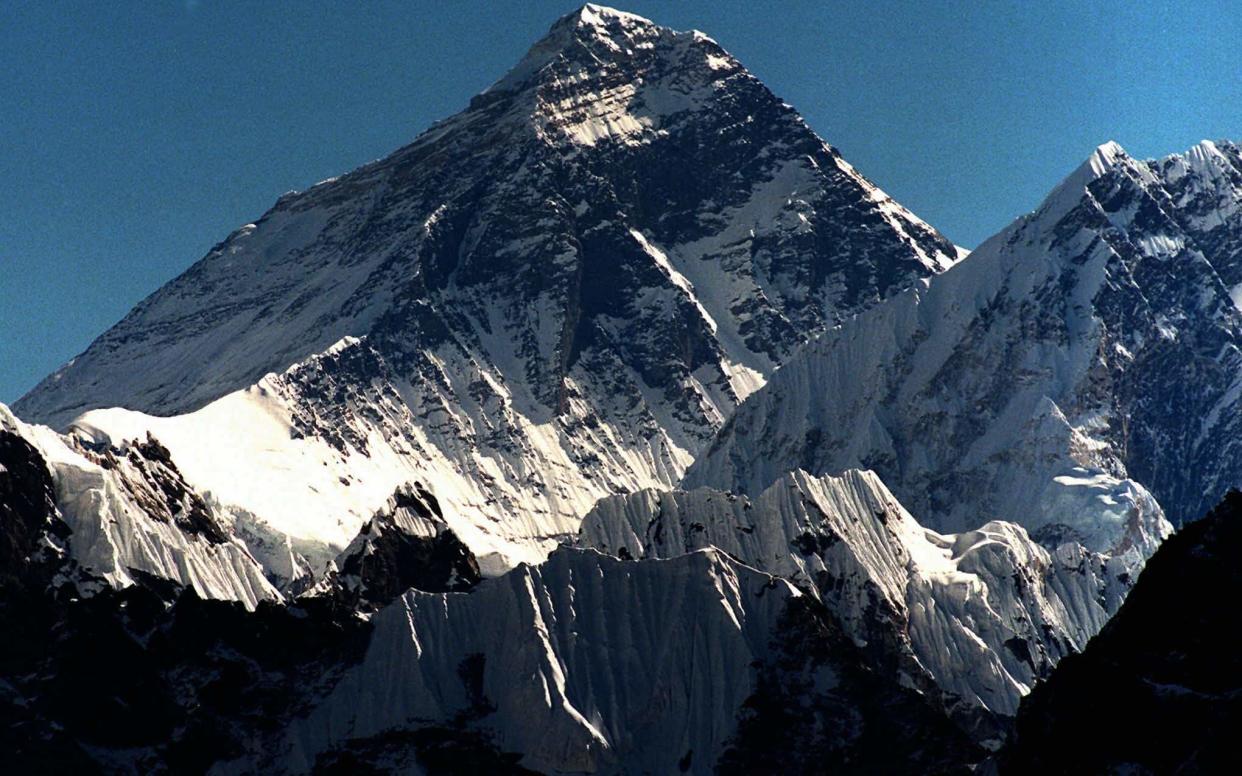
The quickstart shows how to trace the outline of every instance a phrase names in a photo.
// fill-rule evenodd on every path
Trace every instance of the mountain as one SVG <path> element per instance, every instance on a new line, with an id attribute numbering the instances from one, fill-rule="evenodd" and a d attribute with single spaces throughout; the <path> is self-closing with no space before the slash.
<path id="1" fill-rule="evenodd" d="M 538 567 L 523 566 L 465 592 L 431 593 L 410 590 L 368 619 L 317 595 L 286 606 L 263 602 L 252 612 L 235 602 L 201 600 L 188 588 L 170 605 L 142 585 L 85 596 L 55 595 L 45 588 L 0 586 L 0 613 L 9 636 L 0 645 L 0 740 L 7 765 L 21 772 L 404 773 L 453 774 L 559 772 L 753 773 L 759 767 L 812 775 L 828 767 L 888 772 L 908 766 L 929 773 L 957 772 L 984 753 L 949 722 L 937 702 L 872 667 L 827 610 L 789 584 L 707 549 L 665 561 L 624 562 L 589 551 L 565 548 Z M 0 443 L 5 465 L 15 457 Z"/>
<path id="2" fill-rule="evenodd" d="M 1074 539 L 1093 551 L 1128 556 L 1137 568 L 1169 531 L 1163 512 L 1177 522 L 1197 514 L 1242 477 L 1238 446 L 1242 388 L 1242 316 L 1235 301 L 1242 250 L 1242 157 L 1236 145 L 1205 142 L 1188 153 L 1156 161 L 1134 160 L 1115 144 L 1104 144 L 1034 211 L 990 239 L 946 273 L 869 310 L 815 340 L 742 405 L 685 477 L 685 483 L 755 494 L 792 468 L 819 473 L 862 467 L 873 469 L 920 521 L 940 531 L 964 531 L 985 515 L 1016 522 L 1049 547 Z"/>
<path id="3" fill-rule="evenodd" d="M 1159 548 L 1173 527 L 1239 479 L 1237 443 L 1242 395 L 1242 149 L 1222 141 L 1149 162 L 1106 143 L 1041 205 L 968 256 L 879 191 L 711 39 L 591 5 L 562 18 L 503 79 L 395 154 L 279 201 L 142 304 L 16 406 L 0 408 L 0 753 L 18 772 L 407 773 L 962 773 L 985 769 L 1207 768 L 1236 715 L 1237 674 L 1226 635 L 1239 495 Z"/>
<path id="4" fill-rule="evenodd" d="M 1019 700 L 1067 654 L 1079 651 L 1117 609 L 1130 585 L 1125 565 L 1067 543 L 1051 554 L 1033 541 L 1019 525 L 994 521 L 958 535 L 942 535 L 921 527 L 872 472 L 849 471 L 840 476 L 811 477 L 804 472 L 786 474 L 753 499 L 706 489 L 690 491 L 646 491 L 602 499 L 583 521 L 579 543 L 626 558 L 669 558 L 713 546 L 746 564 L 792 581 L 824 604 L 873 662 L 934 696 L 933 680 L 954 703 L 1008 717 L 1016 712 Z"/>
<path id="5" fill-rule="evenodd" d="M 1242 549 L 1242 494 L 1234 490 L 1204 518 L 1186 525 L 1158 549 L 1117 615 L 1081 654 L 1066 659 L 1048 681 L 1038 687 L 1022 704 L 1013 741 L 998 757 L 1001 774 L 1056 771 L 1062 773 L 1228 773 L 1236 768 L 1236 748 L 1232 736 L 1242 723 L 1242 659 L 1230 634 L 1237 632 L 1234 602 L 1242 595 L 1242 570 L 1236 560 Z"/>
<path id="6" fill-rule="evenodd" d="M 416 483 L 398 490 L 388 502 L 361 530 L 335 561 L 335 570 L 312 591 L 312 595 L 340 597 L 351 609 L 378 608 L 389 603 L 411 588 L 432 592 L 466 591 L 482 580 L 477 559 L 447 526 L 436 498 Z"/>
<path id="7" fill-rule="evenodd" d="M 544 556 L 601 495 L 673 485 L 734 408 L 810 336 L 954 264 L 959 250 L 857 173 L 796 114 L 707 36 L 673 31 L 628 14 L 588 5 L 560 20 L 505 77 L 403 149 L 346 175 L 282 197 L 261 219 L 236 231 L 14 405 L 20 417 L 64 429 L 73 425 L 88 443 L 118 446 L 151 433 L 167 448 L 188 482 L 240 515 L 245 530 L 263 544 L 288 544 L 322 570 L 399 487 L 417 479 L 441 501 L 449 525 L 491 574 Z"/>
<path id="8" fill-rule="evenodd" d="M 371 629 L 353 610 L 331 608 L 329 599 L 317 599 L 295 607 L 262 601 L 251 611 L 238 602 L 202 600 L 190 586 L 178 593 L 147 582 L 119 589 L 101 583 L 92 591 L 70 584 L 49 588 L 45 576 L 60 571 L 54 564 L 37 562 L 22 567 L 22 580 L 4 579 L 9 569 L 0 567 L 0 617 L 6 638 L 0 641 L 0 747 L 7 773 L 204 773 L 221 760 L 244 754 L 246 743 L 320 697 L 348 667 L 362 659 Z"/>
<path id="9" fill-rule="evenodd" d="M 984 756 L 917 674 L 889 674 L 818 597 L 710 548 L 663 560 L 621 561 L 588 549 L 560 548 L 546 562 L 481 581 L 476 560 L 446 527 L 434 495 L 414 485 L 399 491 L 373 516 L 319 585 L 293 599 L 268 586 L 242 542 L 196 524 L 227 531 L 227 516 L 186 488 L 154 439 L 121 448 L 95 448 L 6 416 L 0 441 L 0 620 L 8 637 L 0 645 L 0 744 L 8 764 L 24 772 L 358 772 L 469 773 L 482 771 L 743 773 L 774 765 L 792 773 L 815 773 L 827 766 L 887 770 L 913 766 L 925 772 L 954 772 Z M 245 567 L 263 597 L 216 586 L 229 561 Z M 59 503 L 95 502 L 95 512 L 63 512 Z M 174 557 L 184 566 L 153 566 Z M 91 551 L 68 551 L 84 541 Z"/>

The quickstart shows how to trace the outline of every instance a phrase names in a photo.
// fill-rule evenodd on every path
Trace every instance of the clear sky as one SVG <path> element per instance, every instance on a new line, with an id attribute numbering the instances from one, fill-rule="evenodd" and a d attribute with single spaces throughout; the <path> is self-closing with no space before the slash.
<path id="1" fill-rule="evenodd" d="M 0 2 L 0 401 L 11 402 L 238 226 L 259 217 L 283 192 L 304 187 L 397 149 L 436 119 L 452 114 L 506 70 L 573 2 L 262 2 L 54 3 Z M 958 243 L 971 247 L 1025 211 L 1104 140 L 1115 139 L 1138 157 L 1183 150 L 1203 138 L 1242 137 L 1242 13 L 1234 2 L 1017 3 L 997 2 L 632 2 L 620 6 L 672 27 L 705 30 L 794 107 L 862 172 Z"/>

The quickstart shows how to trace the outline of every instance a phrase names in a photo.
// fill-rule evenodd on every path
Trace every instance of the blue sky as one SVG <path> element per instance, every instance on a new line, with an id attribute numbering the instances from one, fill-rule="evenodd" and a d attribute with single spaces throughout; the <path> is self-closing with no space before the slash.
<path id="1" fill-rule="evenodd" d="M 433 121 L 455 112 L 509 67 L 574 2 L 158 3 L 15 2 L 0 3 L 0 401 L 11 402 L 239 225 L 255 219 L 282 193 L 345 171 L 405 144 Z M 1115 139 L 1138 157 L 1183 150 L 1203 138 L 1242 137 L 1242 18 L 1230 3 L 869 3 L 631 2 L 620 6 L 674 27 L 703 29 L 731 51 L 866 175 L 955 241 L 971 247 L 1025 211 L 1104 140 Z"/>

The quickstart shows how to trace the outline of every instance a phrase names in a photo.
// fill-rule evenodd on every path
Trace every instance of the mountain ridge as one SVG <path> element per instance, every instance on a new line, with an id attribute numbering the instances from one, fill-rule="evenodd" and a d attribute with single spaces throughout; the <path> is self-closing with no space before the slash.
<path id="1" fill-rule="evenodd" d="M 710 485 L 748 493 L 795 465 L 816 473 L 857 466 L 873 468 L 933 529 L 958 530 L 982 512 L 1081 539 L 1094 551 L 1151 553 L 1165 533 L 1162 504 L 1178 521 L 1242 473 L 1230 471 L 1231 397 L 1236 397 L 1240 316 L 1229 286 L 1238 264 L 1242 177 L 1236 145 L 1210 143 L 1193 152 L 1148 162 L 1133 160 L 1114 143 L 1102 146 L 1035 210 L 981 245 L 953 269 L 818 337 L 743 406 L 685 477 L 685 486 Z M 1187 429 L 1176 405 L 1190 400 L 1203 428 Z M 1202 461 L 1202 480 L 1179 475 L 1186 460 Z"/>
<path id="2" fill-rule="evenodd" d="M 583 521 L 578 543 L 625 559 L 670 558 L 711 545 L 747 565 L 790 581 L 831 610 L 847 636 L 866 649 L 880 668 L 932 694 L 939 690 L 963 711 L 962 725 L 972 726 L 979 710 L 998 717 L 1013 716 L 1024 693 L 1050 673 L 1061 657 L 1081 649 L 1120 605 L 1132 581 L 1126 565 L 1067 542 L 1049 552 L 1037 544 L 1019 525 L 993 520 L 958 534 L 940 534 L 922 527 L 873 473 L 849 470 L 838 476 L 813 477 L 800 470 L 786 475 L 752 498 L 707 489 L 639 492 L 601 499 Z"/>
<path id="3" fill-rule="evenodd" d="M 1068 657 L 1063 667 L 1025 699 L 1017 716 L 1015 738 L 999 753 L 995 763 L 1000 773 L 1029 773 L 1054 763 L 1057 769 L 1070 773 L 1093 773 L 1126 768 L 1158 773 L 1229 772 L 1234 758 L 1229 732 L 1236 729 L 1241 716 L 1242 662 L 1228 639 L 1220 637 L 1231 629 L 1229 613 L 1218 601 L 1236 596 L 1242 587 L 1235 558 L 1242 539 L 1242 493 L 1234 490 L 1204 517 L 1186 524 L 1159 549 L 1119 612 L 1081 654 Z"/>

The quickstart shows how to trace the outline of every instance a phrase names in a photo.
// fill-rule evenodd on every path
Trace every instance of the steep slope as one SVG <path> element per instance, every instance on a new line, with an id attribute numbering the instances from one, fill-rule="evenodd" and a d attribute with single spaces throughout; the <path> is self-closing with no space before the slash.
<path id="1" fill-rule="evenodd" d="M 59 566 L 64 556 L 64 540 L 69 530 L 56 509 L 56 495 L 51 473 L 39 452 L 28 440 L 4 423 L 0 415 L 0 582 L 21 581 L 33 575 L 51 577 L 50 573 L 38 574 L 43 569 Z M 38 580 L 46 586 L 48 579 Z"/>
<path id="2" fill-rule="evenodd" d="M 1237 769 L 1236 734 L 1242 724 L 1242 656 L 1232 635 L 1237 632 L 1235 603 L 1242 594 L 1242 570 L 1237 561 L 1242 545 L 1242 495 L 1233 490 L 1207 517 L 1182 527 L 1152 558 L 1121 610 L 1081 655 L 1069 658 L 1023 702 L 1014 739 L 1000 756 L 1001 773 L 1055 772 L 1064 773 L 1228 773 Z"/>
<path id="3" fill-rule="evenodd" d="M 1230 295 L 1236 289 L 1242 221 L 1242 159 L 1235 145 L 1204 143 L 1187 154 L 1149 163 L 1132 159 L 1116 144 L 1103 145 L 1036 210 L 991 239 L 947 273 L 870 311 L 819 338 L 746 403 L 687 475 L 686 486 L 705 484 L 755 493 L 793 467 L 824 473 L 854 467 L 873 468 L 919 518 L 939 530 L 963 530 L 980 514 L 1018 522 L 1050 545 L 1071 537 L 1095 551 L 1149 555 L 1167 531 L 1160 507 L 1176 522 L 1198 513 L 1242 477 L 1238 447 L 1242 386 L 1242 316 Z"/>
<path id="4" fill-rule="evenodd" d="M 1021 697 L 1065 655 L 1081 649 L 1118 607 L 1129 585 L 1125 567 L 1068 542 L 1051 554 L 1032 541 L 1021 527 L 997 521 L 958 535 L 943 535 L 922 528 L 872 472 L 849 471 L 838 477 L 813 478 L 802 471 L 783 476 L 752 500 L 708 489 L 689 491 L 646 491 L 601 500 L 582 522 L 581 544 L 628 558 L 666 558 L 713 546 L 747 564 L 793 581 L 821 599 L 857 644 L 867 649 L 873 660 L 909 675 L 927 673 L 951 696 L 1001 715 L 1014 715 Z"/>
<path id="5" fill-rule="evenodd" d="M 341 549 L 395 488 L 414 479 L 425 483 L 460 521 L 452 527 L 495 570 L 543 556 L 601 494 L 673 484 L 730 412 L 812 333 L 951 265 L 957 249 L 863 178 L 713 40 L 699 33 L 678 33 L 629 14 L 588 6 L 560 20 L 512 71 L 455 115 L 385 159 L 281 199 L 263 218 L 237 231 L 17 403 L 21 416 L 63 428 L 87 410 L 111 407 L 84 418 L 96 438 L 119 442 L 154 430 L 195 485 L 290 535 L 321 563 Z"/>
<path id="6" fill-rule="evenodd" d="M 278 600 L 282 597 L 246 544 L 237 538 L 236 516 L 203 498 L 188 485 L 162 445 L 152 437 L 120 447 L 83 445 L 77 438 L 64 437 L 44 427 L 25 425 L 0 403 L 0 436 L 7 446 L 28 450 L 26 471 L 43 469 L 51 485 L 54 513 L 49 524 L 36 530 L 26 521 L 6 518 L 0 532 L 21 531 L 17 538 L 27 545 L 25 560 L 33 547 L 40 553 L 54 553 L 67 570 L 82 570 L 91 581 L 83 583 L 83 593 L 106 585 L 120 588 L 157 579 L 162 586 L 192 587 L 201 597 L 239 601 L 252 609 L 262 600 Z M 30 500 L 17 489 L 18 474 L 6 466 L 0 469 L 0 516 L 28 511 L 22 505 Z"/>
<path id="7" fill-rule="evenodd" d="M 957 772 L 983 754 L 946 720 L 940 705 L 872 667 L 822 605 L 785 583 L 709 551 L 665 561 L 621 562 L 589 551 L 563 550 L 539 567 L 522 567 L 465 593 L 407 593 L 368 621 L 323 595 L 249 611 L 236 602 L 204 601 L 187 588 L 172 603 L 142 585 L 80 597 L 72 588 L 52 589 L 0 573 L 0 620 L 8 637 L 0 641 L 0 744 L 6 766 L 19 772 L 198 773 L 407 773 L 454 774 L 552 772 L 750 773 L 769 768 L 808 774 L 846 767 L 886 773 L 905 766 L 929 773 Z M 0 459 L 24 475 L 19 487 L 0 486 L 6 496 L 21 495 L 33 524 L 47 520 L 51 487 L 26 465 L 32 451 L 0 437 Z"/>
<path id="8" fill-rule="evenodd" d="M 519 568 L 466 594 L 410 592 L 376 616 L 369 651 L 315 710 L 292 722 L 279 743 L 264 744 L 257 756 L 222 768 L 223 772 L 294 771 L 382 762 L 392 770 L 412 770 L 438 747 L 462 745 L 520 756 L 520 765 L 541 772 L 648 773 L 713 773 L 719 760 L 727 772 L 743 772 L 751 763 L 808 773 L 849 763 L 886 770 L 907 762 L 925 772 L 940 772 L 968 761 L 976 752 L 927 698 L 870 669 L 830 615 L 787 583 L 735 563 L 716 551 L 697 552 L 666 561 L 623 562 L 585 550 L 561 549 L 540 566 Z M 784 724 L 776 714 L 793 715 L 783 737 L 764 735 L 767 726 Z"/>

